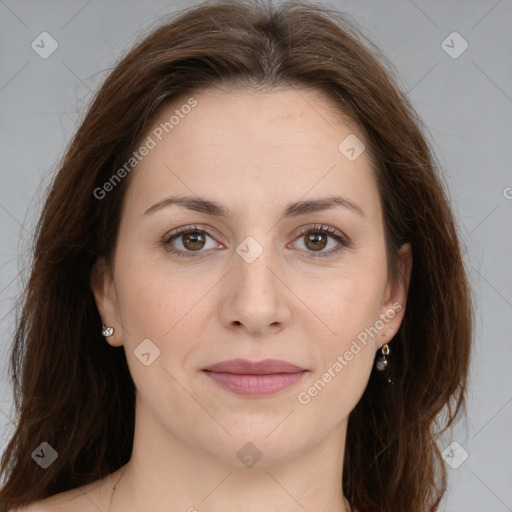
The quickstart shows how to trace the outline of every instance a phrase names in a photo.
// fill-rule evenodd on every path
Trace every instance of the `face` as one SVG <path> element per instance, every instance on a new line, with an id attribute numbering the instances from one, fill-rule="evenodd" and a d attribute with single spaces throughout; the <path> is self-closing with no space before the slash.
<path id="1" fill-rule="evenodd" d="M 263 454 L 261 465 L 305 452 L 331 439 L 339 440 L 349 414 L 363 394 L 371 372 L 376 351 L 396 333 L 403 317 L 411 262 L 410 246 L 401 248 L 405 285 L 388 277 L 380 198 L 366 150 L 356 157 L 363 134 L 335 112 L 330 100 L 313 91 L 225 92 L 210 90 L 181 100 L 162 112 L 146 135 L 148 150 L 134 171 L 124 201 L 121 222 L 112 268 L 98 260 L 92 286 L 103 324 L 116 328 L 109 344 L 123 346 L 137 391 L 137 420 L 157 432 L 164 432 L 168 441 L 241 465 L 237 452 L 249 441 Z M 211 370 L 214 364 L 235 359 L 256 362 L 271 360 L 286 362 L 255 366 L 233 363 Z M 193 199 L 188 204 L 166 201 L 169 197 Z M 340 197 L 328 207 L 318 201 Z"/>

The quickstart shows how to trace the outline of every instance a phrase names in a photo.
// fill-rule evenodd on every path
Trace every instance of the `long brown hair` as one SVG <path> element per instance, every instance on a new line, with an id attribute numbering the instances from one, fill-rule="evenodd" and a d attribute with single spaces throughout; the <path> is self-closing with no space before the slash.
<path id="1" fill-rule="evenodd" d="M 99 256 L 111 257 L 116 240 L 123 198 L 131 177 L 121 180 L 103 201 L 94 194 L 130 156 L 161 109 L 175 99 L 214 86 L 230 88 L 309 88 L 326 93 L 363 132 L 382 201 L 389 269 L 393 277 L 398 277 L 398 247 L 407 240 L 412 245 L 414 257 L 405 317 L 391 344 L 390 371 L 395 384 L 393 393 L 384 392 L 373 373 L 365 392 L 349 418 L 342 483 L 345 495 L 360 512 L 424 512 L 437 510 L 446 488 L 446 471 L 435 439 L 452 424 L 460 411 L 466 412 L 466 389 L 473 329 L 473 310 L 471 293 L 445 184 L 423 126 L 404 92 L 396 85 L 389 62 L 353 21 L 333 9 L 301 1 L 274 6 L 269 2 L 221 1 L 201 4 L 176 14 L 174 18 L 153 31 L 121 60 L 98 91 L 64 157 L 50 189 L 35 232 L 31 273 L 19 305 L 10 363 L 17 425 L 0 462 L 5 482 L 0 492 L 0 510 L 18 507 L 102 478 L 129 462 L 133 443 L 135 398 L 134 387 L 123 350 L 109 346 L 101 335 L 101 321 L 90 287 L 91 268 Z M 56 450 L 59 457 L 45 470 L 33 461 L 32 453 L 44 441 Z"/>

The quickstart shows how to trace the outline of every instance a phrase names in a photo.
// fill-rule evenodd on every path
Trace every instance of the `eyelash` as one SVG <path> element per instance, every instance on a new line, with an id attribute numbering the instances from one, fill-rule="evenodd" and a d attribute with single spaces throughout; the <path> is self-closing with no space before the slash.
<path id="1" fill-rule="evenodd" d="M 325 252 L 306 251 L 315 254 L 311 258 L 334 256 L 346 248 L 353 247 L 349 239 L 334 229 L 327 226 L 319 225 L 303 228 L 300 232 L 298 238 L 307 234 L 314 233 L 326 234 L 340 243 L 341 247 Z M 202 251 L 195 251 L 199 254 L 194 254 L 194 251 L 183 251 L 172 247 L 171 243 L 182 235 L 190 233 L 198 233 L 205 234 L 213 238 L 207 231 L 195 225 L 191 226 L 179 228 L 165 236 L 162 240 L 165 250 L 180 257 L 186 257 L 199 258 Z"/>

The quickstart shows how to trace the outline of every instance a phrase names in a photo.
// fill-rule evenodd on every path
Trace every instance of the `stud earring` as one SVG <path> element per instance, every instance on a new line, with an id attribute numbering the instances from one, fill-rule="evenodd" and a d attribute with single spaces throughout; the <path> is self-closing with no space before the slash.
<path id="1" fill-rule="evenodd" d="M 107 327 L 103 325 L 102 326 L 102 336 L 108 338 L 108 337 L 112 337 L 114 333 L 114 328 L 112 327 Z"/>
<path id="2" fill-rule="evenodd" d="M 393 383 L 389 376 L 389 370 L 388 366 L 389 362 L 386 356 L 391 352 L 387 343 L 382 346 L 381 351 L 381 356 L 377 360 L 375 364 L 375 368 L 380 372 L 385 372 L 381 373 L 383 380 L 386 384 L 393 384 Z"/>

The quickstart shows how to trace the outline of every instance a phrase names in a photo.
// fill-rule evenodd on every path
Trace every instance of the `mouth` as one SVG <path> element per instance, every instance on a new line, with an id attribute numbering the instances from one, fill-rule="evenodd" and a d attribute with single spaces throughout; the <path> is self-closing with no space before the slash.
<path id="1" fill-rule="evenodd" d="M 271 395 L 294 385 L 301 379 L 308 370 L 282 360 L 268 359 L 257 362 L 253 362 L 241 359 L 220 362 L 203 369 L 202 372 L 222 388 L 241 396 L 254 397 Z"/>

